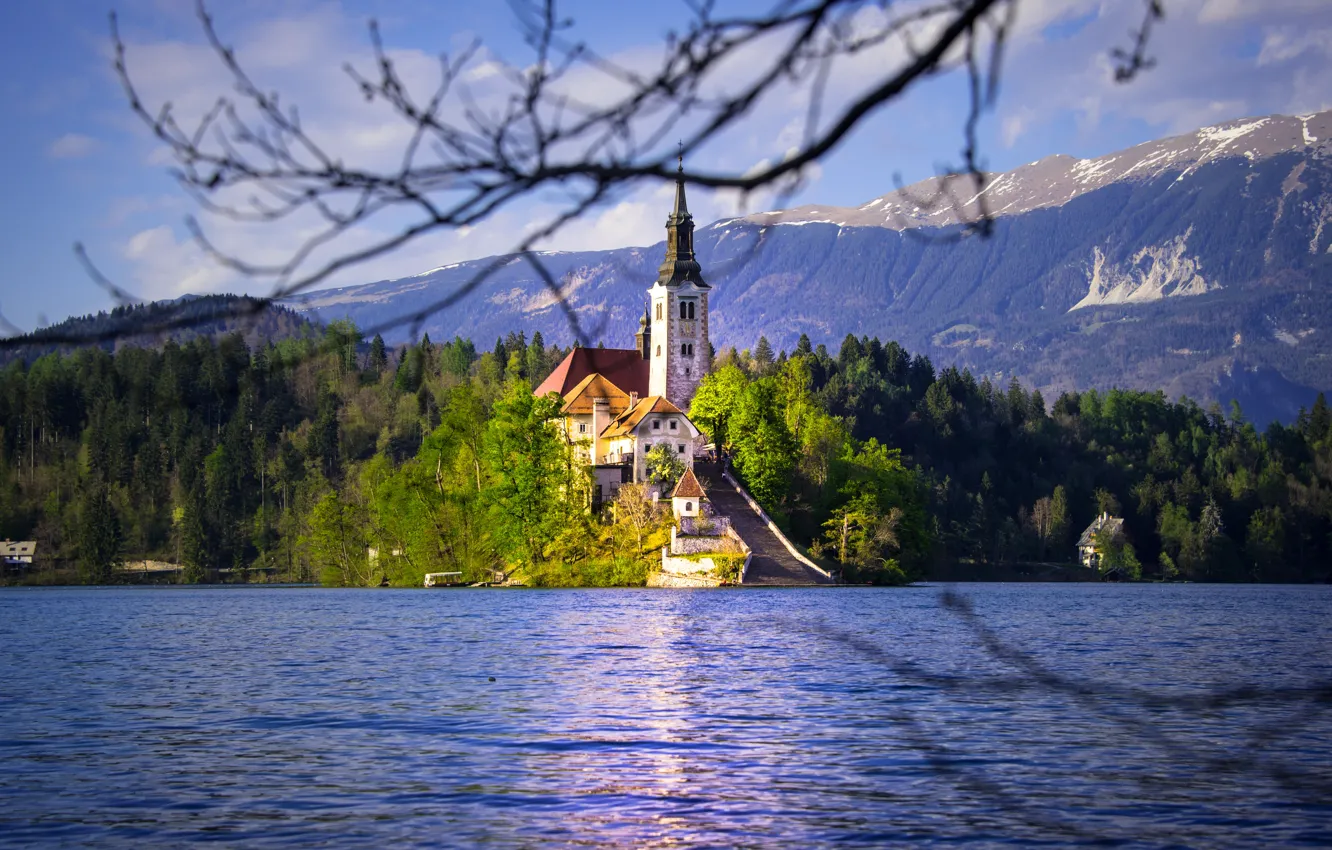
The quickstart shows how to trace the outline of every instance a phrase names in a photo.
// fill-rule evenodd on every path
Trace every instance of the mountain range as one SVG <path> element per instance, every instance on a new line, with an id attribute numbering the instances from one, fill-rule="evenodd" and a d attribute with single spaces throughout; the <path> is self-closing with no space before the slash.
<path id="1" fill-rule="evenodd" d="M 1082 161 L 1057 154 L 989 178 L 982 194 L 967 190 L 971 183 L 927 181 L 890 192 L 853 208 L 813 205 L 719 221 L 696 230 L 697 255 L 711 284 L 713 344 L 751 347 L 763 333 L 775 347 L 791 348 L 802 333 L 835 351 L 846 333 L 898 340 L 910 350 L 1005 382 L 1012 376 L 1047 393 L 1110 386 L 1156 389 L 1206 402 L 1238 400 L 1253 421 L 1289 420 L 1332 382 L 1332 114 L 1245 118 Z M 591 338 L 628 347 L 665 244 L 593 252 L 546 252 L 540 256 Z M 571 342 L 573 333 L 560 305 L 526 261 L 514 256 L 476 292 L 419 326 L 436 339 L 462 335 L 479 343 L 516 329 L 539 330 L 549 342 Z M 347 317 L 366 327 L 411 313 L 461 287 L 492 258 L 440 267 L 410 278 L 318 291 L 296 306 L 324 320 Z M 984 204 L 994 221 L 988 238 L 969 228 Z"/>

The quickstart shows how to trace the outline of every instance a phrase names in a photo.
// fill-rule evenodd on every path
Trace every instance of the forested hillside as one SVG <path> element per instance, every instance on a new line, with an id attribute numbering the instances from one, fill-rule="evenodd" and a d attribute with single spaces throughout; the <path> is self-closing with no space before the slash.
<path id="1" fill-rule="evenodd" d="M 303 336 L 318 335 L 318 324 L 283 305 L 262 302 L 246 296 L 224 295 L 184 296 L 175 300 L 123 305 L 108 311 L 69 318 L 31 333 L 6 338 L 0 350 L 0 366 L 18 358 L 29 363 L 43 355 L 58 352 L 70 353 L 91 344 L 110 352 L 125 347 L 155 347 L 169 340 L 181 343 L 200 337 L 220 338 L 237 332 L 251 346 Z"/>
<path id="2" fill-rule="evenodd" d="M 514 332 L 482 353 L 464 339 L 387 350 L 379 338 L 366 344 L 352 326 L 335 323 L 320 339 L 300 338 L 251 348 L 239 335 L 115 351 L 92 349 L 9 364 L 0 375 L 0 536 L 38 540 L 45 563 L 35 580 L 56 580 L 66 565 L 86 581 L 116 580 L 118 563 L 145 558 L 181 563 L 186 581 L 276 579 L 356 585 L 419 585 L 425 572 L 460 570 L 469 581 L 516 574 L 531 584 L 640 584 L 660 542 L 660 520 L 621 511 L 613 521 L 586 512 L 587 478 L 553 424 L 557 403 L 532 397 L 531 388 L 565 352 Z M 1321 400 L 1292 427 L 1274 426 L 1261 434 L 1248 422 L 1141 392 L 1067 394 L 1050 404 L 1015 383 L 1001 388 L 876 339 L 848 337 L 835 356 L 803 339 L 789 357 L 763 342 L 751 352 L 723 351 L 694 403 L 693 418 L 732 451 L 737 472 L 794 536 L 861 581 L 897 582 L 922 575 L 935 564 L 961 561 L 979 577 L 996 563 L 1072 560 L 1075 536 L 1098 511 L 1124 512 L 1130 545 L 1117 554 L 1121 574 L 1219 580 L 1325 580 L 1332 560 L 1332 414 Z"/>
<path id="3" fill-rule="evenodd" d="M 1274 424 L 1260 434 L 1238 411 L 1204 410 L 1191 401 L 1172 403 L 1161 394 L 1118 390 L 1062 394 L 1052 405 L 1014 380 L 1002 387 L 952 367 L 937 372 L 926 357 L 911 355 L 897 343 L 847 336 L 836 356 L 802 338 L 790 359 L 761 343 L 753 352 L 724 351 L 693 403 L 693 417 L 733 446 L 736 467 L 762 501 L 788 524 L 796 536 L 849 564 L 850 574 L 874 579 L 896 559 L 910 576 L 941 562 L 970 562 L 972 577 L 987 576 L 986 564 L 1072 559 L 1077 536 L 1101 511 L 1125 517 L 1128 543 L 1114 566 L 1121 576 L 1219 581 L 1327 580 L 1332 526 L 1332 414 L 1322 397 L 1290 427 Z M 900 455 L 916 482 L 914 498 L 900 479 L 866 488 L 863 458 L 870 448 Z"/>

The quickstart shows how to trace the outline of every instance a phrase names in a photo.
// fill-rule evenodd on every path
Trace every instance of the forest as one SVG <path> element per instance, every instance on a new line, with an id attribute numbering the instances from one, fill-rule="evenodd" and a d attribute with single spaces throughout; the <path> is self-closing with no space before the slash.
<path id="1" fill-rule="evenodd" d="M 349 586 L 419 586 L 426 572 L 458 571 L 467 582 L 515 579 L 534 586 L 642 585 L 663 540 L 666 518 L 646 508 L 643 488 L 626 488 L 612 510 L 588 511 L 588 478 L 557 426 L 558 398 L 534 398 L 532 391 L 568 351 L 513 331 L 485 351 L 462 338 L 387 348 L 380 337 L 368 341 L 347 321 L 277 341 L 251 345 L 238 332 L 149 347 L 89 348 L 10 362 L 0 374 L 0 537 L 38 540 L 40 563 L 24 581 L 105 583 L 125 579 L 125 564 L 146 560 L 178 564 L 182 582 L 284 581 Z M 1327 581 L 1332 544 L 1332 414 L 1322 396 L 1291 425 L 1257 431 L 1236 406 L 1227 412 L 1137 391 L 1066 393 L 1050 405 L 1015 381 L 1003 387 L 876 339 L 848 335 L 835 356 L 803 336 L 794 350 L 777 352 L 761 337 L 752 349 L 720 351 L 688 412 L 729 456 L 737 475 L 793 538 L 851 582 L 898 584 L 929 576 L 946 564 L 983 579 L 1005 565 L 1073 563 L 1078 533 L 1102 512 L 1124 517 L 1124 534 L 1103 542 L 1107 578 L 1212 581 Z"/>

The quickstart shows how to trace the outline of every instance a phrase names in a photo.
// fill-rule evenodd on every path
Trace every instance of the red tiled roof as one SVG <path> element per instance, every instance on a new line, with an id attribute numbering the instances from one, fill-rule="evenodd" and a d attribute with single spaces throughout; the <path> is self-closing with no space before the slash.
<path id="1" fill-rule="evenodd" d="M 641 352 L 635 349 L 606 349 L 579 347 L 573 349 L 546 379 L 535 390 L 536 395 L 543 396 L 550 392 L 555 392 L 563 396 L 573 389 L 589 375 L 598 373 L 626 394 L 636 393 L 641 397 L 648 395 L 649 381 L 649 361 L 643 358 Z"/>
<path id="2" fill-rule="evenodd" d="M 704 492 L 692 469 L 687 469 L 679 481 L 672 495 L 672 498 L 687 498 L 700 499 L 704 497 Z"/>

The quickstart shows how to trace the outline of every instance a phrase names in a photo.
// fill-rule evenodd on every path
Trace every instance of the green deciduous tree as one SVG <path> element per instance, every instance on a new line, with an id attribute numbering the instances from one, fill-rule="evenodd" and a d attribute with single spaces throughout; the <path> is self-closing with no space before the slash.
<path id="1" fill-rule="evenodd" d="M 676 483 L 688 468 L 677 452 L 669 443 L 662 442 L 655 445 L 645 454 L 644 458 L 649 480 L 652 484 L 658 485 L 660 494 L 668 498 Z"/>
<path id="2" fill-rule="evenodd" d="M 899 532 L 903 523 L 904 513 L 901 508 L 893 507 L 884 512 L 871 492 L 858 494 L 836 509 L 824 525 L 826 547 L 843 566 L 852 568 L 843 575 L 849 581 L 863 581 L 876 584 L 905 584 L 910 580 L 903 570 L 897 557 L 901 548 Z"/>
<path id="3" fill-rule="evenodd" d="M 1099 556 L 1098 567 L 1100 574 L 1104 576 L 1113 576 L 1133 580 L 1141 579 L 1141 566 L 1133 546 L 1120 533 L 1112 533 L 1108 527 L 1098 532 L 1094 540 L 1094 545 Z"/>
<path id="4" fill-rule="evenodd" d="M 488 506 L 492 532 L 501 556 L 512 565 L 530 567 L 543 558 L 545 549 L 561 533 L 560 520 L 572 514 L 565 506 L 566 498 L 582 508 L 578 492 L 569 492 L 568 487 L 586 483 L 569 479 L 570 452 L 554 424 L 560 408 L 556 397 L 535 398 L 526 380 L 514 379 L 509 382 L 501 398 L 496 401 L 492 417 L 487 427 L 484 459 L 489 473 L 484 498 Z"/>
<path id="5" fill-rule="evenodd" d="M 368 555 L 367 524 L 365 515 L 358 507 L 329 490 L 316 502 L 310 518 L 309 533 L 301 540 L 308 558 L 318 572 L 322 584 L 333 586 L 367 586 L 375 583 Z"/>
<path id="6" fill-rule="evenodd" d="M 731 414 L 728 427 L 735 450 L 735 465 L 754 497 L 769 510 L 776 510 L 786 495 L 791 483 L 791 474 L 795 466 L 797 446 L 786 424 L 784 412 L 778 404 L 778 385 L 775 378 L 763 378 L 748 385 L 741 394 Z"/>
<path id="7" fill-rule="evenodd" d="M 689 414 L 691 420 L 701 427 L 718 447 L 731 446 L 728 424 L 739 400 L 749 383 L 749 379 L 736 364 L 721 365 L 703 379 L 691 403 Z"/>

